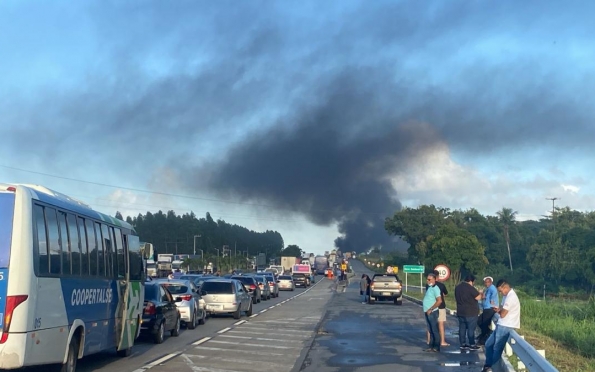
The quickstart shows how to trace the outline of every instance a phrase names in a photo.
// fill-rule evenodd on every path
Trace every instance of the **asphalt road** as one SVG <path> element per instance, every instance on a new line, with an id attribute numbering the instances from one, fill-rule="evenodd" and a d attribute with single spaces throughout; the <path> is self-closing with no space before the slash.
<path id="1" fill-rule="evenodd" d="M 461 353 L 458 348 L 458 336 L 453 335 L 459 329 L 455 317 L 449 316 L 446 326 L 447 341 L 452 346 L 442 348 L 441 353 L 429 353 L 421 351 L 426 347 L 425 319 L 420 306 L 405 300 L 402 306 L 397 306 L 390 302 L 378 302 L 374 305 L 362 304 L 359 292 L 359 279 L 362 273 L 372 274 L 361 262 L 354 260 L 352 264 L 356 275 L 344 291 L 339 290 L 330 302 L 326 314 L 315 339 L 300 369 L 305 372 L 347 371 L 352 372 L 384 371 L 401 372 L 457 371 L 480 371 L 483 365 L 484 357 L 482 352 L 473 352 Z"/>

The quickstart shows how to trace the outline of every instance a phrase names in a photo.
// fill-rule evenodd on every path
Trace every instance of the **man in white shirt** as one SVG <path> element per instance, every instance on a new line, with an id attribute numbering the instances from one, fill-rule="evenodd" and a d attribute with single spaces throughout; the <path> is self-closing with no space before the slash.
<path id="1" fill-rule="evenodd" d="M 509 339 L 510 333 L 512 330 L 520 328 L 520 319 L 521 307 L 520 302 L 516 293 L 503 278 L 497 282 L 496 287 L 499 293 L 503 294 L 502 305 L 493 310 L 501 316 L 496 324 L 496 328 L 485 343 L 485 351 L 486 359 L 483 372 L 492 372 L 492 366 L 499 362 L 506 344 Z"/>

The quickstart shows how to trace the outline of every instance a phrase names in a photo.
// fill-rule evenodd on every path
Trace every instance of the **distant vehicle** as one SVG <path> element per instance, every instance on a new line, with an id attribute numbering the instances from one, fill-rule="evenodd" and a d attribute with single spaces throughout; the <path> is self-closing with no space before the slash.
<path id="1" fill-rule="evenodd" d="M 247 316 L 251 316 L 253 311 L 252 299 L 249 293 L 240 281 L 232 279 L 214 279 L 204 282 L 202 288 L 202 294 L 207 306 L 207 311 L 211 314 L 232 314 L 235 319 L 240 319 L 242 313 L 245 312 Z"/>
<path id="2" fill-rule="evenodd" d="M 287 290 L 294 291 L 295 287 L 295 284 L 293 280 L 293 277 L 289 275 L 282 275 L 278 277 L 278 281 L 279 289 L 282 290 Z"/>
<path id="3" fill-rule="evenodd" d="M 167 277 L 173 270 L 172 268 L 173 254 L 158 254 L 157 261 L 158 277 Z"/>
<path id="4" fill-rule="evenodd" d="M 292 276 L 294 283 L 295 287 L 301 286 L 302 287 L 308 287 L 310 284 L 310 280 L 308 275 L 307 274 L 299 273 L 293 273 Z"/>
<path id="5" fill-rule="evenodd" d="M 375 301 L 380 301 L 385 300 L 394 301 L 394 305 L 402 305 L 402 283 L 399 277 L 395 274 L 375 274 L 370 284 L 370 294 L 368 303 L 373 305 Z"/>
<path id="6" fill-rule="evenodd" d="M 261 299 L 264 300 L 270 300 L 271 298 L 271 289 L 268 283 L 267 277 L 254 275 L 255 280 L 256 280 L 261 291 Z"/>
<path id="7" fill-rule="evenodd" d="M 285 270 L 284 269 L 282 265 L 272 265 L 268 268 L 271 269 L 276 269 L 277 273 L 276 275 L 283 275 Z"/>
<path id="8" fill-rule="evenodd" d="M 205 324 L 206 312 L 200 302 L 201 298 L 198 287 L 191 280 L 176 280 L 160 279 L 155 281 L 156 283 L 163 284 L 169 291 L 176 300 L 176 304 L 180 313 L 182 322 L 190 329 L 195 329 L 198 324 Z M 182 301 L 178 302 L 178 298 L 182 298 Z"/>
<path id="9" fill-rule="evenodd" d="M 251 276 L 232 276 L 232 279 L 235 279 L 241 281 L 252 296 L 253 304 L 260 303 L 262 295 L 261 294 L 261 290 L 255 277 Z"/>
<path id="10" fill-rule="evenodd" d="M 166 288 L 163 284 L 159 284 L 154 281 L 145 284 L 146 290 L 146 294 L 144 304 L 144 308 L 142 320 L 141 333 L 152 335 L 155 343 L 159 344 L 163 342 L 165 337 L 165 332 L 171 332 L 171 336 L 177 337 L 180 333 L 181 317 L 176 305 L 176 301 L 181 303 L 182 299 L 174 299 L 170 292 Z"/>
<path id="11" fill-rule="evenodd" d="M 141 312 L 144 295 L 145 270 L 138 236 L 130 224 L 98 212 L 70 197 L 38 185 L 0 184 L 0 369 L 12 369 L 34 365 L 62 364 L 62 368 L 75 371 L 78 358 L 108 350 L 122 356 L 128 356 L 140 329 Z"/>
<path id="12" fill-rule="evenodd" d="M 271 296 L 275 298 L 279 296 L 279 287 L 276 279 L 273 273 L 265 272 L 263 273 L 257 273 L 257 275 L 261 275 L 266 277 L 271 291 Z"/>
<path id="13" fill-rule="evenodd" d="M 314 265 L 316 274 L 320 275 L 324 275 L 325 274 L 325 270 L 329 267 L 328 258 L 325 256 L 316 256 L 314 261 Z"/>
<path id="14" fill-rule="evenodd" d="M 156 278 L 158 275 L 157 265 L 153 259 L 147 259 L 146 262 L 146 273 L 147 277 L 154 278 Z"/>

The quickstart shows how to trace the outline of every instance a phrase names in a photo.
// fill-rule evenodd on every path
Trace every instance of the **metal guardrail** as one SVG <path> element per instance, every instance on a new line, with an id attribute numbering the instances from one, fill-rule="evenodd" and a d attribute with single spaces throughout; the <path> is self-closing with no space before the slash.
<path id="1" fill-rule="evenodd" d="M 523 364 L 524 365 L 517 369 L 521 370 L 526 369 L 531 372 L 559 372 L 546 358 L 521 336 L 516 331 L 512 331 L 507 345 Z M 501 360 L 501 365 L 493 367 L 497 367 L 493 369 L 499 371 L 514 371 L 507 359 L 503 357 Z M 410 301 L 421 305 L 422 301 L 410 296 L 403 294 L 403 296 Z M 447 309 L 448 313 L 455 316 L 456 312 L 451 309 Z M 512 356 L 512 353 L 505 351 L 508 356 Z M 494 324 L 492 322 L 492 328 L 494 328 Z"/>
<path id="2" fill-rule="evenodd" d="M 558 370 L 539 352 L 521 336 L 515 331 L 511 331 L 508 343 L 512 349 L 513 352 L 530 372 L 558 372 Z"/>

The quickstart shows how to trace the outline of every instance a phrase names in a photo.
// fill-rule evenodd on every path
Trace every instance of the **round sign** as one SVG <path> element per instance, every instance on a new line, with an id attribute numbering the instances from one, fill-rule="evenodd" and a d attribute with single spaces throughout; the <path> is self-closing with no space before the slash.
<path id="1" fill-rule="evenodd" d="M 438 276 L 437 280 L 440 281 L 444 281 L 448 280 L 451 274 L 450 270 L 446 265 L 440 264 L 435 267 L 434 270 L 438 271 Z"/>
<path id="2" fill-rule="evenodd" d="M 380 266 L 380 264 L 375 265 L 379 268 Z"/>
<path id="3" fill-rule="evenodd" d="M 393 272 L 393 268 L 392 266 L 388 266 L 386 271 L 387 271 L 388 274 L 392 274 Z"/>

